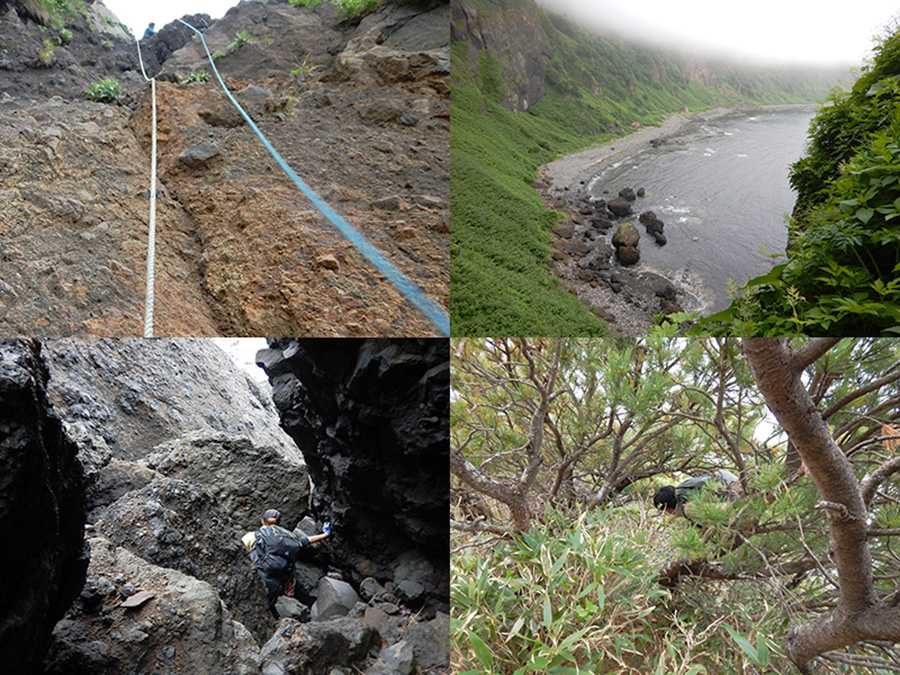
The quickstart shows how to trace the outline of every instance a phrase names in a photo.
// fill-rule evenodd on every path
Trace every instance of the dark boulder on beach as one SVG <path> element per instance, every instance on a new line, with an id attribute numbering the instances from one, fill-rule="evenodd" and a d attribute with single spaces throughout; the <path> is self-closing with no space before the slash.
<path id="1" fill-rule="evenodd" d="M 592 227 L 602 233 L 608 232 L 613 226 L 613 222 L 608 218 L 604 216 L 595 216 L 591 221 Z"/>
<path id="2" fill-rule="evenodd" d="M 628 222 L 620 224 L 612 238 L 612 242 L 615 247 L 617 260 L 623 265 L 628 266 L 636 264 L 640 259 L 640 252 L 637 247 L 639 242 L 640 236 L 639 232 L 633 224 Z"/>
<path id="3" fill-rule="evenodd" d="M 663 234 L 664 224 L 653 211 L 646 211 L 640 215 L 639 220 L 646 228 L 647 233 L 655 239 L 657 244 L 661 246 L 668 242 Z"/>
<path id="4" fill-rule="evenodd" d="M 613 245 L 617 247 L 637 246 L 639 242 L 640 236 L 639 232 L 635 226 L 630 222 L 626 222 L 619 225 L 612 238 Z"/>
<path id="5" fill-rule="evenodd" d="M 572 222 L 560 222 L 552 228 L 552 232 L 558 237 L 565 239 L 569 239 L 574 235 L 575 227 Z"/>
<path id="6" fill-rule="evenodd" d="M 626 199 L 622 197 L 617 197 L 608 201 L 606 206 L 615 216 L 620 217 L 626 216 L 632 213 L 631 203 Z"/>
<path id="7" fill-rule="evenodd" d="M 636 194 L 632 188 L 625 188 L 619 191 L 619 197 L 623 198 L 630 202 L 636 201 Z"/>

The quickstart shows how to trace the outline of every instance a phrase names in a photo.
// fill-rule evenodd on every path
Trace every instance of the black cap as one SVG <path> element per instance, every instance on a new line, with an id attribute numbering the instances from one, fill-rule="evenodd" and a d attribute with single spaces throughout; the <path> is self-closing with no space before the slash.
<path id="1" fill-rule="evenodd" d="M 275 525 L 281 521 L 281 513 L 277 510 L 273 509 L 269 509 L 263 514 L 262 519 L 265 523 L 272 524 L 273 521 Z"/>

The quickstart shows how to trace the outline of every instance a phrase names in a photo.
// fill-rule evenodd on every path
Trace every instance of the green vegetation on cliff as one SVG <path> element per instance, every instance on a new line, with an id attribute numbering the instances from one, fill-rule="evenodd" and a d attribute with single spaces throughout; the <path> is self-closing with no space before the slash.
<path id="1" fill-rule="evenodd" d="M 724 312 L 699 322 L 693 332 L 750 335 L 897 335 L 900 331 L 900 133 L 900 32 L 884 40 L 874 51 L 874 58 L 849 91 L 834 90 L 829 105 L 821 110 L 810 125 L 808 154 L 792 166 L 791 183 L 798 193 L 787 260 L 745 286 L 742 295 Z"/>
<path id="2" fill-rule="evenodd" d="M 550 228 L 561 216 L 544 207 L 532 184 L 538 176 L 538 167 L 562 155 L 606 142 L 630 131 L 632 122 L 654 126 L 683 107 L 705 109 L 726 105 L 807 102 L 823 97 L 828 87 L 808 73 L 754 70 L 730 65 L 705 66 L 702 78 L 695 70 L 697 65 L 672 54 L 590 34 L 563 17 L 545 14 L 530 0 L 460 0 L 472 15 L 477 14 L 477 30 L 483 34 L 492 26 L 527 15 L 529 32 L 520 29 L 519 43 L 494 51 L 472 47 L 480 40 L 459 33 L 467 27 L 455 23 L 456 39 L 451 54 L 452 119 L 451 314 L 453 335 L 606 335 L 609 328 L 549 274 Z M 524 55 L 518 49 L 537 44 L 546 46 L 539 58 L 545 94 L 521 113 L 509 110 L 509 92 L 517 85 L 504 77 L 505 66 Z"/>

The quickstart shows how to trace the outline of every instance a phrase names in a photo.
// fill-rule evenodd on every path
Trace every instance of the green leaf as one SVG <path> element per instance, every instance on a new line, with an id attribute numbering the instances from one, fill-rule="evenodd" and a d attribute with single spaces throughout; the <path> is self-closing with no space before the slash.
<path id="1" fill-rule="evenodd" d="M 759 634 L 757 640 L 757 665 L 764 667 L 769 665 L 770 655 L 769 648 L 767 642 L 761 633 Z"/>
<path id="2" fill-rule="evenodd" d="M 469 639 L 476 656 L 483 667 L 490 671 L 492 670 L 493 662 L 493 657 L 490 649 L 484 641 L 475 633 L 469 633 Z"/>
<path id="3" fill-rule="evenodd" d="M 549 628 L 552 623 L 552 610 L 550 601 L 549 596 L 545 596 L 543 603 L 543 624 L 545 628 Z"/>
<path id="4" fill-rule="evenodd" d="M 762 285 L 768 285 L 779 286 L 783 284 L 781 277 L 783 271 L 787 265 L 787 263 L 782 263 L 774 267 L 767 273 L 749 280 L 746 285 L 748 287 L 752 287 Z"/>
<path id="5" fill-rule="evenodd" d="M 856 211 L 855 216 L 856 218 L 866 224 L 870 221 L 874 214 L 874 210 L 870 208 L 861 208 Z"/>
<path id="6" fill-rule="evenodd" d="M 733 630 L 733 629 L 726 625 L 725 627 L 732 638 L 745 653 L 754 661 L 758 661 L 758 654 L 757 650 L 747 638 Z"/>

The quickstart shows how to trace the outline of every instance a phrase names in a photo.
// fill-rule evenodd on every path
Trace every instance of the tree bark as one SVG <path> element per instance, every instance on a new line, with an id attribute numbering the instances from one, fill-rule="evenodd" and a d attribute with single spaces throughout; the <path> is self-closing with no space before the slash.
<path id="1" fill-rule="evenodd" d="M 838 572 L 840 595 L 835 609 L 792 629 L 787 638 L 787 655 L 802 672 L 807 673 L 812 660 L 823 653 L 867 640 L 900 641 L 900 611 L 881 602 L 875 592 L 872 561 L 867 539 L 866 505 L 848 459 L 834 441 L 827 425 L 802 382 L 802 371 L 837 342 L 833 339 L 815 339 L 799 350 L 793 350 L 785 338 L 745 338 L 742 345 L 755 379 L 770 409 L 786 432 L 806 465 L 822 499 L 818 506 L 826 510 L 835 565 Z"/>

